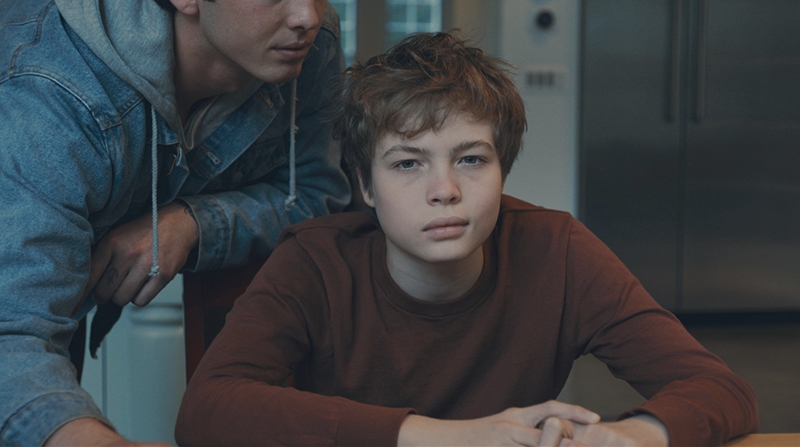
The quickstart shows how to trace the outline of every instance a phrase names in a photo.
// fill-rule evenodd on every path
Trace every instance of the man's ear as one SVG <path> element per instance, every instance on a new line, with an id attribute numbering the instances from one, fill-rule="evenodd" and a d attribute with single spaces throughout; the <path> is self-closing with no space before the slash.
<path id="1" fill-rule="evenodd" d="M 373 208 L 375 207 L 374 197 L 373 197 L 371 192 L 371 188 L 366 188 L 360 171 L 357 171 L 357 175 L 359 187 L 365 204 Z"/>
<path id="2" fill-rule="evenodd" d="M 198 3 L 199 0 L 169 0 L 177 10 L 179 12 L 186 15 L 195 15 L 199 12 Z"/>

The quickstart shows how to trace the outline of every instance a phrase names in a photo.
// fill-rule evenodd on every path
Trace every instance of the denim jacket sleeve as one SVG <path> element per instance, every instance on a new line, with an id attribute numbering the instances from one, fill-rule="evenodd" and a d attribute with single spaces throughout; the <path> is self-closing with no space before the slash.
<path id="1" fill-rule="evenodd" d="M 0 445 L 40 445 L 62 424 L 78 418 L 93 417 L 111 425 L 76 380 L 75 371 L 69 359 L 68 346 L 77 323 L 73 316 L 88 278 L 93 229 L 90 220 L 91 210 L 103 208 L 111 191 L 111 170 L 100 132 L 90 125 L 96 121 L 76 97 L 65 93 L 67 87 L 42 74 L 25 73 L 6 79 L 0 78 L 0 213 L 0 367 Z"/>
<path id="2" fill-rule="evenodd" d="M 314 217 L 340 211 L 350 202 L 350 189 L 348 180 L 341 167 L 339 147 L 333 140 L 329 114 L 337 80 L 343 69 L 343 55 L 337 37 L 323 29 L 314 43 L 319 50 L 305 61 L 297 86 L 297 107 L 296 164 L 297 198 L 293 206 L 286 207 L 285 202 L 289 194 L 290 163 L 287 159 L 259 181 L 234 190 L 180 197 L 192 210 L 200 230 L 196 262 L 189 261 L 186 271 L 201 271 L 240 265 L 251 260 L 267 258 L 281 232 L 288 225 Z M 284 106 L 288 110 L 290 98 Z"/>

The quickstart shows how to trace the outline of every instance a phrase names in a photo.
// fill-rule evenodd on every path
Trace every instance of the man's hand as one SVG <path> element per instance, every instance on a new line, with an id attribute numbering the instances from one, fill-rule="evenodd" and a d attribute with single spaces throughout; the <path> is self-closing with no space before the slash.
<path id="1" fill-rule="evenodd" d="M 139 306 L 146 305 L 171 281 L 184 265 L 191 251 L 198 242 L 198 229 L 195 220 L 181 204 L 172 203 L 159 209 L 158 213 L 159 259 L 160 270 L 158 275 L 154 277 L 149 276 L 152 260 L 152 217 L 149 213 L 135 220 L 125 224 L 107 233 L 100 241 L 92 254 L 90 279 L 86 289 L 86 296 L 92 291 L 95 302 L 101 303 L 111 300 L 121 307 L 131 302 Z"/>
<path id="2" fill-rule="evenodd" d="M 129 441 L 122 437 L 113 430 L 98 420 L 91 418 L 82 418 L 70 422 L 61 427 L 49 437 L 44 445 L 46 447 L 73 446 L 122 447 L 169 447 L 169 444 L 161 443 L 141 443 Z"/>
<path id="3" fill-rule="evenodd" d="M 584 408 L 555 401 L 550 401 L 546 403 L 523 408 L 512 408 L 488 417 L 470 420 L 441 420 L 415 415 L 408 416 L 401 425 L 398 440 L 398 446 L 426 445 L 431 446 L 455 446 L 498 446 L 502 445 L 513 446 L 521 445 L 528 446 L 559 446 L 562 440 L 569 442 L 565 445 L 575 445 L 568 440 L 572 435 L 573 424 L 580 425 L 597 424 L 600 420 L 600 416 Z"/>

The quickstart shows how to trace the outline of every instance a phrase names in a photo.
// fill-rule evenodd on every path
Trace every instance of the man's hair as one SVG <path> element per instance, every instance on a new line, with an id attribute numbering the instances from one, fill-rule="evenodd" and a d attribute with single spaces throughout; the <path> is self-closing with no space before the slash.
<path id="1" fill-rule="evenodd" d="M 466 42 L 452 33 L 413 33 L 383 54 L 371 58 L 364 64 L 355 64 L 344 72 L 342 94 L 334 118 L 334 135 L 340 142 L 344 159 L 353 176 L 358 175 L 363 185 L 370 192 L 372 187 L 371 166 L 378 140 L 389 132 L 412 138 L 428 130 L 439 130 L 450 115 L 464 113 L 492 125 L 496 148 L 500 162 L 504 181 L 520 151 L 522 138 L 527 126 L 523 102 L 516 87 L 511 79 L 512 67 L 501 59 L 487 55 L 480 49 L 468 46 Z"/>

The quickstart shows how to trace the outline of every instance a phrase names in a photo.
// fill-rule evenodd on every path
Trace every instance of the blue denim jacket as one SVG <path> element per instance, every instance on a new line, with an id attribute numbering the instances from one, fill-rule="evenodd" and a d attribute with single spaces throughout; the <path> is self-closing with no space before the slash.
<path id="1" fill-rule="evenodd" d="M 0 0 L 0 257 L 0 445 L 41 445 L 60 425 L 83 416 L 106 420 L 88 394 L 78 385 L 67 349 L 78 319 L 91 307 L 91 299 L 76 312 L 88 278 L 92 247 L 104 233 L 151 210 L 151 133 L 157 136 L 158 177 L 157 200 L 159 206 L 178 199 L 190 206 L 199 226 L 199 245 L 186 270 L 205 270 L 237 265 L 269 254 L 281 230 L 289 224 L 343 209 L 351 196 L 326 114 L 333 92 L 330 83 L 343 69 L 337 18 L 331 8 L 297 81 L 296 115 L 296 199 L 292 207 L 284 207 L 290 188 L 289 142 L 291 83 L 279 86 L 255 81 L 236 93 L 211 100 L 183 127 L 177 117 L 171 80 L 172 58 L 171 18 L 151 0 L 108 2 L 81 0 Z M 79 25 L 90 4 L 97 8 L 117 8 Z M 150 122 L 155 109 L 155 130 Z"/>

